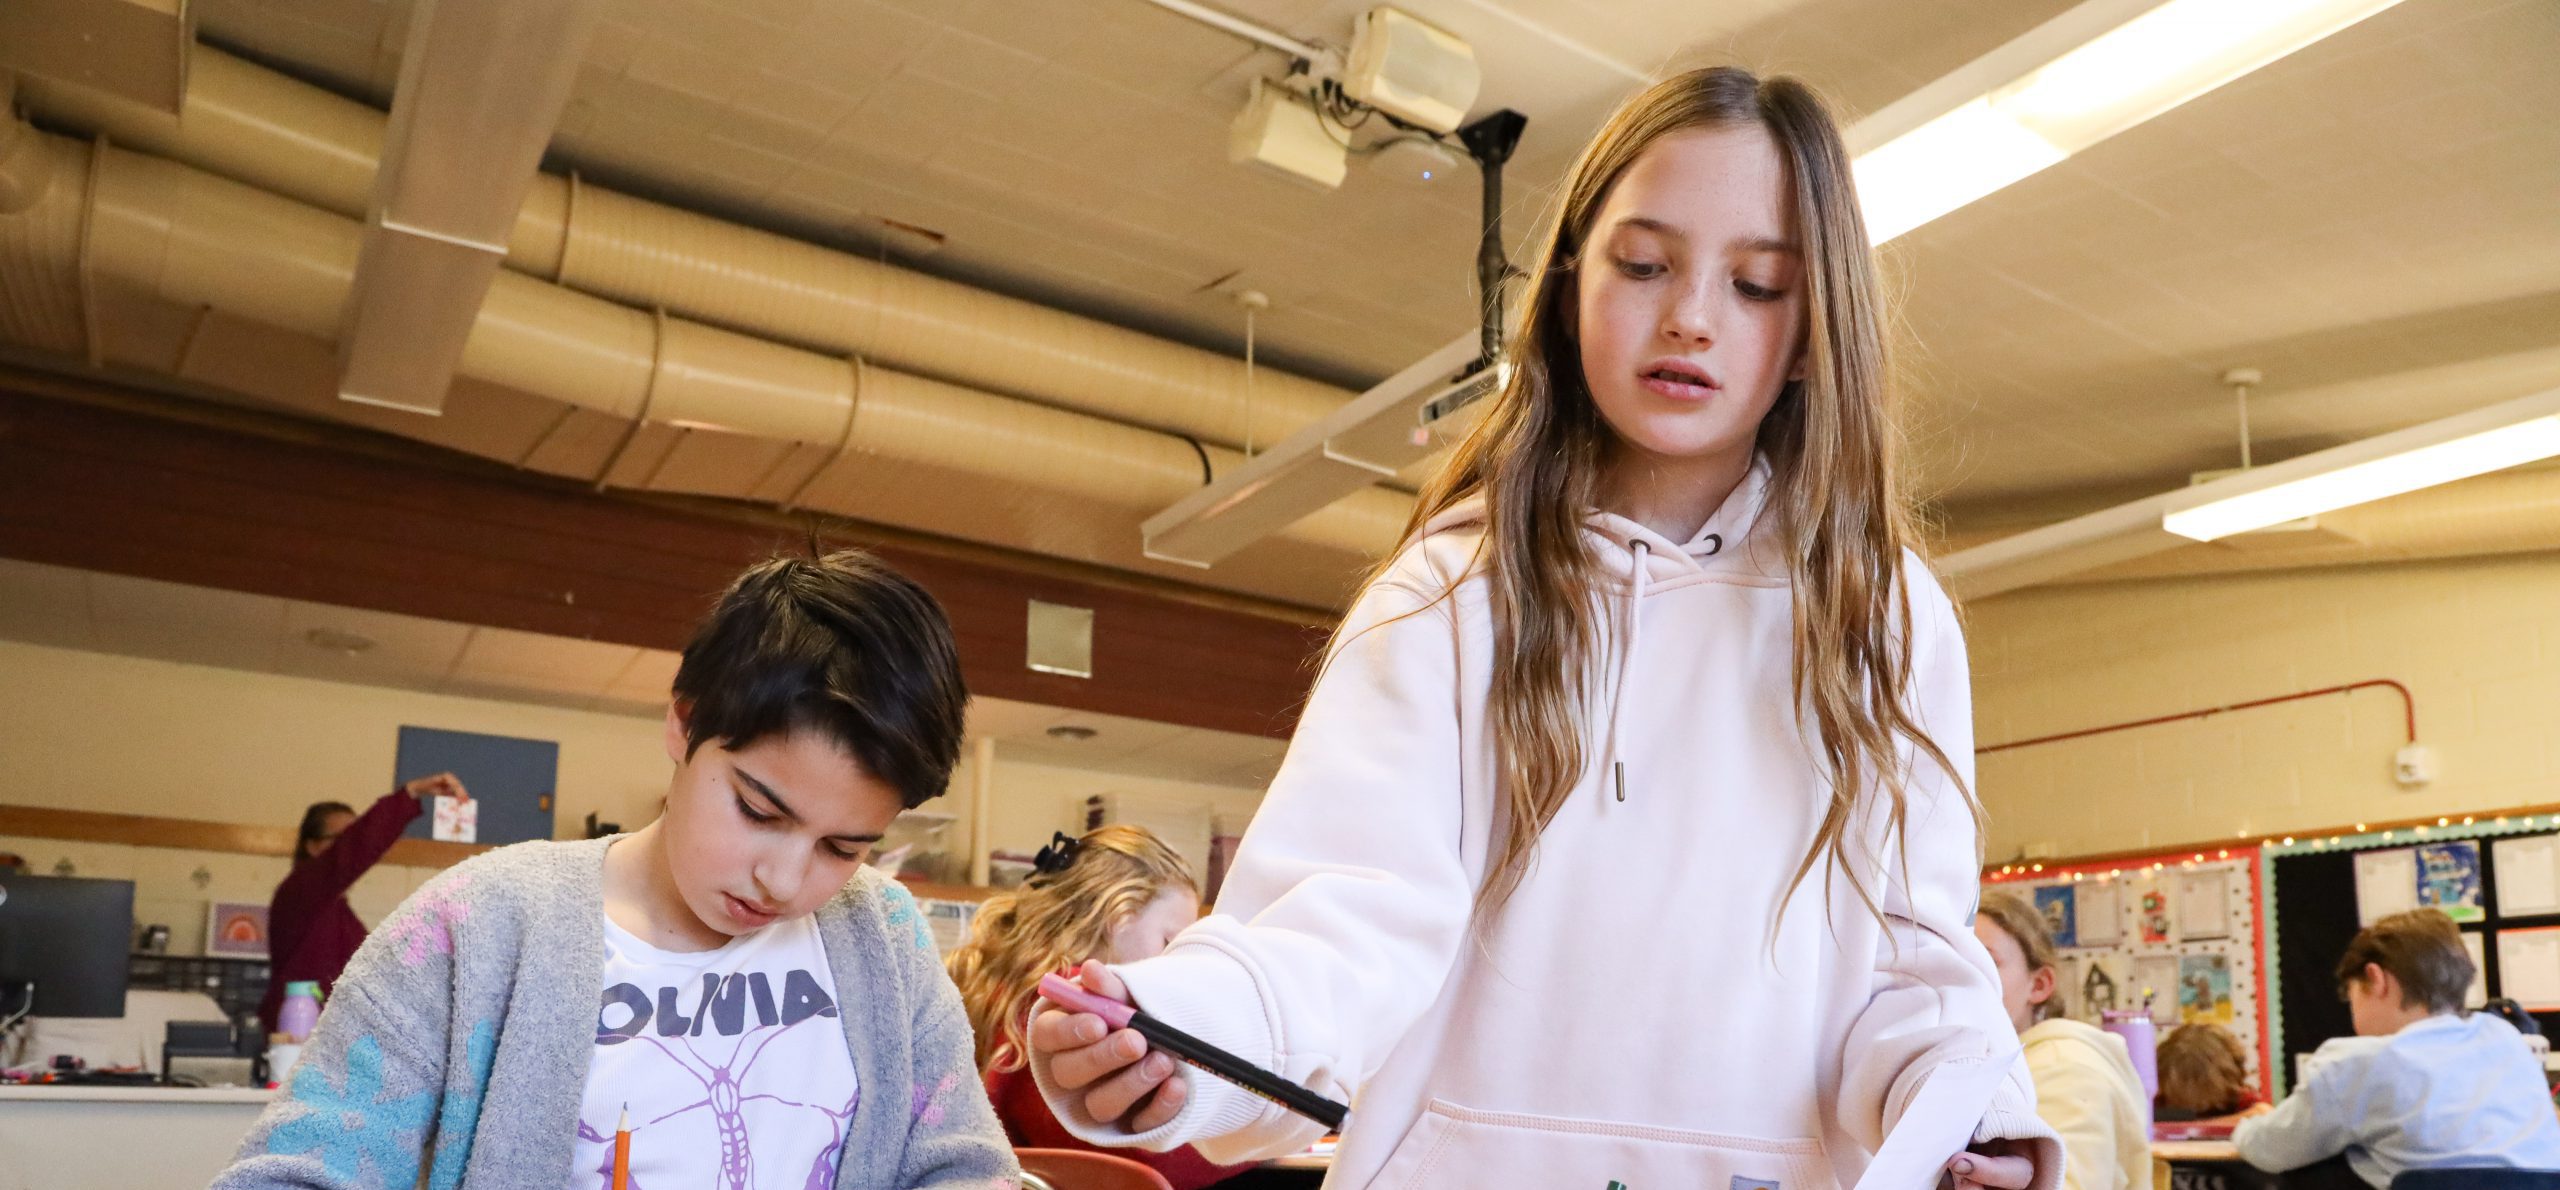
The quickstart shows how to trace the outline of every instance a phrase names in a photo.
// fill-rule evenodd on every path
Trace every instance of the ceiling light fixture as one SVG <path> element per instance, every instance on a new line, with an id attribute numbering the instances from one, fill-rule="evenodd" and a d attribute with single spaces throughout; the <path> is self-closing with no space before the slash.
<path id="1" fill-rule="evenodd" d="M 2398 0 L 2166 0 L 2089 0 L 1863 122 L 1862 127 L 1889 127 L 1889 137 L 1858 153 L 1854 168 L 1871 238 L 1881 244 L 2050 166 L 2392 6 Z"/>
<path id="2" fill-rule="evenodd" d="M 2200 541 L 2212 541 L 2560 454 L 2560 388 L 2556 388 L 2115 506 L 1978 545 L 1936 559 L 1933 567 L 1960 598 L 1976 599 Z"/>
<path id="3" fill-rule="evenodd" d="M 1087 726 L 1072 724 L 1061 724 L 1047 728 L 1045 734 L 1051 738 L 1066 742 L 1081 742 L 1091 740 L 1098 735 L 1097 729 Z"/>
<path id="4" fill-rule="evenodd" d="M 315 627 L 305 632 L 304 639 L 311 647 L 352 657 L 376 647 L 373 639 L 355 633 L 324 627 Z"/>
<path id="5" fill-rule="evenodd" d="M 2340 455 L 2333 463 L 2305 470 L 2303 475 L 2162 516 L 2163 529 L 2197 541 L 2210 541 L 2560 455 L 2560 413 L 2542 412 L 2555 404 L 2552 393 L 2475 411 L 2491 417 L 2450 419 L 2311 456 L 2300 462 Z M 2436 429 L 2453 422 L 2501 421 L 2506 423 L 2466 432 Z M 2522 414 L 2501 413 L 2522 406 Z M 2281 465 L 2255 470 L 2276 472 Z"/>

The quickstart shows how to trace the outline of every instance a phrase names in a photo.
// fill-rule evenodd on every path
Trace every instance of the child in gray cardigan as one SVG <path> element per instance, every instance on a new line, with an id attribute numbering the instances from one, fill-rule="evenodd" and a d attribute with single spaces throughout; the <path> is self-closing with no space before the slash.
<path id="1" fill-rule="evenodd" d="M 947 621 L 920 587 L 849 551 L 815 561 L 775 560 L 742 575 L 685 649 L 665 735 L 675 772 L 662 817 L 637 833 L 594 841 L 522 843 L 473 858 L 430 881 L 380 925 L 349 965 L 289 1081 L 215 1185 L 454 1190 L 610 1186 L 622 1161 L 632 1190 L 1013 1187 L 1019 1170 L 975 1076 L 972 1031 L 911 896 L 861 863 L 896 814 L 942 792 L 958 754 L 965 697 Z"/>

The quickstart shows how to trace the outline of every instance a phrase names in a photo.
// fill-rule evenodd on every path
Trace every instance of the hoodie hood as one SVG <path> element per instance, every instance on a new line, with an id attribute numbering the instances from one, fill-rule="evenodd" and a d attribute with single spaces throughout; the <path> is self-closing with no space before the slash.
<path id="1" fill-rule="evenodd" d="M 1685 579 L 1708 577 L 1764 581 L 1785 579 L 1783 552 L 1774 518 L 1764 517 L 1770 488 L 1771 469 L 1765 456 L 1756 455 L 1742 480 L 1690 540 L 1677 542 L 1628 518 L 1598 509 L 1586 510 L 1583 530 L 1603 571 L 1623 585 L 1658 590 Z M 1485 500 L 1480 493 L 1465 498 L 1427 521 L 1415 541 L 1445 534 L 1482 531 L 1490 521 Z"/>
<path id="2" fill-rule="evenodd" d="M 1620 757 L 1620 735 L 1629 682 L 1639 654 L 1643 601 L 1650 594 L 1699 581 L 1738 581 L 1758 585 L 1781 585 L 1785 575 L 1773 527 L 1763 517 L 1770 485 L 1770 470 L 1765 457 L 1755 454 L 1745 476 L 1694 536 L 1678 543 L 1628 518 L 1596 509 L 1585 512 L 1584 533 L 1605 572 L 1613 576 L 1610 641 L 1604 648 L 1609 699 L 1602 731 L 1600 761 L 1612 795 L 1621 803 L 1627 799 L 1628 775 Z M 1481 494 L 1462 501 L 1427 522 L 1419 537 L 1480 530 L 1490 520 Z"/>

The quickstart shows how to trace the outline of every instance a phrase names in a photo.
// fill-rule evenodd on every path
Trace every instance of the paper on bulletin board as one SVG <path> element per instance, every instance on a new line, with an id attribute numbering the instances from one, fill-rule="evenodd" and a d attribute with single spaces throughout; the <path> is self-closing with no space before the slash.
<path id="1" fill-rule="evenodd" d="M 2480 854 L 2478 840 L 2467 839 L 2424 845 L 2417 847 L 2417 895 L 2420 906 L 2436 908 L 2458 922 L 2483 921 Z"/>
<path id="2" fill-rule="evenodd" d="M 2079 945 L 2076 929 L 2074 886 L 2063 884 L 2032 889 L 2033 904 L 2043 919 L 2052 942 L 2058 947 L 2071 948 Z"/>
<path id="3" fill-rule="evenodd" d="M 2223 954 L 2188 954 L 2179 959 L 2179 1008 L 2183 1023 L 2208 1023 L 2229 1024 L 2234 1018 L 2229 960 Z"/>
<path id="4" fill-rule="evenodd" d="M 2360 924 L 2368 926 L 2386 916 L 2419 907 L 2417 853 L 2413 847 L 2359 852 L 2355 857 L 2355 880 Z"/>
<path id="5" fill-rule="evenodd" d="M 2084 947 L 2108 947 L 2117 945 L 2123 937 L 2123 885 L 2114 881 L 2090 881 L 2073 885 L 2077 892 L 2077 943 Z"/>
<path id="6" fill-rule="evenodd" d="M 477 842 L 478 801 L 441 796 L 434 797 L 432 838 L 437 841 L 465 843 Z"/>
<path id="7" fill-rule="evenodd" d="M 2139 893 L 2138 916 L 2141 942 L 2145 944 L 2165 943 L 2171 940 L 2173 928 L 2168 891 L 2161 887 L 2147 887 Z"/>
<path id="8" fill-rule="evenodd" d="M 2474 973 L 2462 1004 L 2467 1009 L 2476 1009 L 2485 1005 L 2488 999 L 2486 979 L 2484 934 L 2473 931 L 2463 931 L 2460 937 L 2473 965 Z"/>
<path id="9" fill-rule="evenodd" d="M 2179 959 L 2173 955 L 2152 955 L 2137 958 L 2134 968 L 2134 987 L 2132 1003 L 2141 1004 L 2144 996 L 2149 995 L 2150 1014 L 2155 1024 L 2165 1026 L 2180 1022 Z"/>
<path id="10" fill-rule="evenodd" d="M 2501 963 L 2500 994 L 2519 1002 L 2528 1011 L 2560 1011 L 2560 927 L 2499 931 L 2497 941 Z"/>
<path id="11" fill-rule="evenodd" d="M 2227 938 L 2230 934 L 2231 878 L 2234 874 L 2230 869 L 2208 869 L 2181 873 L 2178 883 L 2177 900 L 2178 932 L 2182 940 Z"/>
<path id="12" fill-rule="evenodd" d="M 2543 914 L 2560 913 L 2560 836 L 2543 835 L 2495 840 L 2493 848 L 2497 898 L 2501 918 Z"/>
<path id="13" fill-rule="evenodd" d="M 2101 1013 L 2128 1007 L 2138 1001 L 2130 985 L 2132 976 L 2122 955 L 2096 953 L 2085 956 L 2077 979 L 2078 1006 L 2085 1019 L 2096 1021 Z"/>

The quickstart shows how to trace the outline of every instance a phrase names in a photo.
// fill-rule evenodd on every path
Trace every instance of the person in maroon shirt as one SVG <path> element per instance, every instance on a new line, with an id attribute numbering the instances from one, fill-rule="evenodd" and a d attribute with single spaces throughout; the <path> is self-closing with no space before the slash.
<path id="1" fill-rule="evenodd" d="M 293 867 L 274 893 L 269 914 L 271 970 L 260 1012 L 264 1030 L 275 1032 L 288 982 L 317 981 L 325 995 L 368 934 L 346 899 L 346 891 L 385 854 L 431 797 L 446 796 L 467 801 L 467 790 L 452 773 L 440 773 L 411 781 L 376 801 L 360 815 L 342 802 L 318 802 L 306 810 L 298 835 Z"/>
<path id="2" fill-rule="evenodd" d="M 981 906 L 967 942 L 946 959 L 977 1035 L 984 1084 L 999 1119 L 1015 1147 L 1097 1151 L 1141 1162 L 1165 1177 L 1176 1190 L 1200 1190 L 1254 1168 L 1218 1166 L 1187 1147 L 1168 1152 L 1098 1148 L 1072 1135 L 1055 1119 L 1022 1061 L 1024 1027 L 1033 1005 L 1039 976 L 1088 960 L 1123 964 L 1155 955 L 1201 914 L 1198 889 L 1181 857 L 1145 828 L 1124 825 L 1101 828 L 1075 840 L 1061 834 L 1035 859 L 1035 871 L 1020 891 L 991 898 Z"/>

